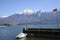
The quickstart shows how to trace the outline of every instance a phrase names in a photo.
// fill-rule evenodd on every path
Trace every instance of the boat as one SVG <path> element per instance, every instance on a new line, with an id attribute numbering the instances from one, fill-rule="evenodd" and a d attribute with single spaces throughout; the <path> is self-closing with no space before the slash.
<path id="1" fill-rule="evenodd" d="M 26 37 L 28 35 L 25 33 L 21 33 L 15 37 L 17 38 L 17 39 Z"/>

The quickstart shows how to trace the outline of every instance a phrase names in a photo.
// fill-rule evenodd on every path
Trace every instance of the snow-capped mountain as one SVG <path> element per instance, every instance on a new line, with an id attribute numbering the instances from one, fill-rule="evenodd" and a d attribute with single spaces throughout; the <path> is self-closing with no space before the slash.
<path id="1" fill-rule="evenodd" d="M 16 14 L 6 17 L 1 20 L 0 19 L 0 23 L 4 24 L 2 23 L 7 24 L 5 23 L 10 24 L 17 24 L 26 23 L 30 23 L 39 22 L 40 20 L 40 15 L 39 17 L 38 13 L 35 13 L 37 12 L 30 9 L 26 9 L 24 10 L 20 11 L 22 12 L 17 12 Z"/>
<path id="2" fill-rule="evenodd" d="M 60 25 L 60 11 L 55 12 L 57 11 L 54 10 L 53 12 L 45 12 L 37 11 L 35 12 L 31 10 L 24 10 L 26 11 L 16 13 L 16 14 L 9 16 L 0 20 L 0 25 L 1 23 L 4 24 L 2 23 L 7 24 L 5 23 L 10 24 L 15 24 L 28 23 L 34 23 L 47 24 L 57 24 L 57 21 Z"/>
<path id="3" fill-rule="evenodd" d="M 12 23 L 13 24 L 24 23 L 28 23 L 39 22 L 40 21 L 40 17 L 36 14 L 27 15 L 23 14 L 15 14 L 13 15 L 12 15 L 8 17 L 1 20 L 0 19 L 1 22 L 0 23 L 4 23 L 11 24 Z"/>

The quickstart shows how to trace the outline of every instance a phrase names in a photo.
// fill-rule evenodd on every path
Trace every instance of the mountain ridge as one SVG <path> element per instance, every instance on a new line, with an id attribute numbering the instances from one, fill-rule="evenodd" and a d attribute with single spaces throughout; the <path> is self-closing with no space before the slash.
<path id="1" fill-rule="evenodd" d="M 33 11 L 32 14 L 28 15 L 30 13 L 23 14 L 25 13 L 21 14 L 15 14 L 2 19 L 0 19 L 0 24 L 23 24 L 28 23 L 32 24 L 33 23 L 46 24 L 57 24 L 57 20 L 58 18 L 58 22 L 60 25 L 60 20 L 59 22 L 60 18 L 59 19 L 60 15 L 60 11 L 56 11 L 56 9 L 52 11 L 54 12 L 44 12 L 38 11 L 34 13 Z M 58 16 L 59 17 L 57 17 L 57 16 Z"/>

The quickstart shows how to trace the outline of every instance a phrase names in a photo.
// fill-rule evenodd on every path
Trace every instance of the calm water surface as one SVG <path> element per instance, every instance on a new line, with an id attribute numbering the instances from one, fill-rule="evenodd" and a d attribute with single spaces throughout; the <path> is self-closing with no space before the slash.
<path id="1" fill-rule="evenodd" d="M 22 29 L 26 27 L 26 25 L 18 25 L 16 26 L 9 26 L 5 27 L 7 26 L 3 27 L 0 26 L 0 40 L 57 40 L 54 38 L 41 38 L 39 37 L 40 38 L 36 37 L 37 38 L 33 37 L 26 38 L 20 39 L 16 39 L 16 36 L 24 30 Z M 37 24 L 39 25 L 28 25 L 28 28 L 55 28 L 60 28 L 60 26 L 59 24 L 58 27 L 57 26 L 57 25 L 41 25 Z"/>

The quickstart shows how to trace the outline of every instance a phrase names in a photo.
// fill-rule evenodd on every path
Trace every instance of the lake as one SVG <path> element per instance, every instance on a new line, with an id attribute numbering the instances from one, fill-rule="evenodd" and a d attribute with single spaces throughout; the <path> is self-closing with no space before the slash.
<path id="1" fill-rule="evenodd" d="M 38 25 L 21 25 L 11 26 L 7 26 L 3 27 L 5 26 L 0 26 L 0 40 L 55 40 L 55 38 L 42 38 L 38 37 L 34 38 L 36 37 L 32 37 L 26 38 L 28 37 L 21 39 L 16 39 L 16 36 L 23 31 L 23 27 L 24 28 L 27 26 L 29 28 L 51 28 L 55 29 L 53 28 L 60 28 L 60 26 L 59 24 L 58 27 L 57 26 L 57 25 L 44 25 L 36 24 Z"/>

